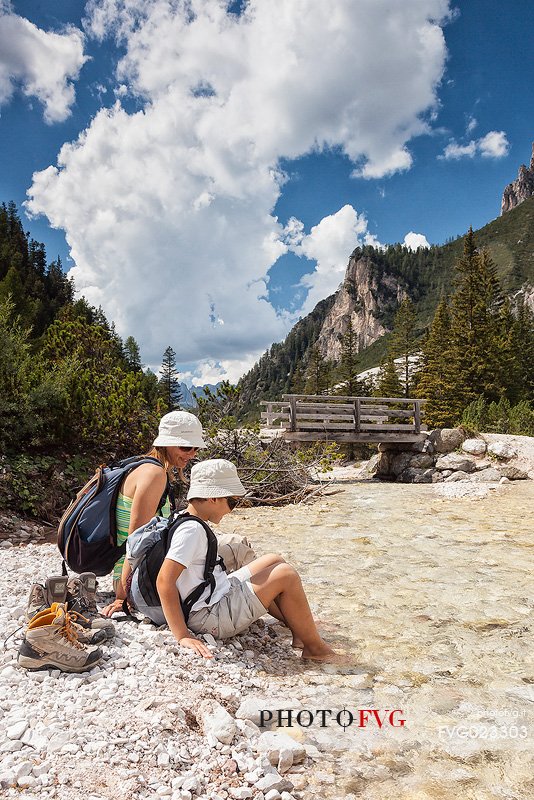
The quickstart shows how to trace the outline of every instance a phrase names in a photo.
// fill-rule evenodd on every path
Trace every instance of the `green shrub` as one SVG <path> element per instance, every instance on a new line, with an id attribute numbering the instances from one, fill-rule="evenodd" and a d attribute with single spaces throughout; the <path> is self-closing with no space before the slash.
<path id="1" fill-rule="evenodd" d="M 498 402 L 487 403 L 483 397 L 479 397 L 466 408 L 462 416 L 462 426 L 469 430 L 481 432 L 510 434 L 534 436 L 534 410 L 529 402 L 525 400 L 514 406 L 503 396 Z"/>

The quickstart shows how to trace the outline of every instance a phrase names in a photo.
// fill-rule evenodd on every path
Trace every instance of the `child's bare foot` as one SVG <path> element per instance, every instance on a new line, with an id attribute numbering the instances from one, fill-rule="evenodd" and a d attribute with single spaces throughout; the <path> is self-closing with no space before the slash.
<path id="1" fill-rule="evenodd" d="M 337 652 L 326 643 L 327 642 L 322 641 L 321 645 L 315 648 L 303 648 L 302 653 L 302 659 L 305 660 L 339 664 L 348 664 L 351 660 L 350 656 Z"/>
<path id="2" fill-rule="evenodd" d="M 302 641 L 297 637 L 293 637 L 293 639 L 291 645 L 292 648 L 297 649 L 303 650 L 304 649 L 304 645 Z"/>

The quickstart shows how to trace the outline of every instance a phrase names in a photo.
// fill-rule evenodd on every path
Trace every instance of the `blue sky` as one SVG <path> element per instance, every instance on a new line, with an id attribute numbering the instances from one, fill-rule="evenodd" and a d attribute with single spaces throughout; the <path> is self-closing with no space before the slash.
<path id="1" fill-rule="evenodd" d="M 528 0 L 517 0 L 510 6 L 488 0 L 447 4 L 446 0 L 336 0 L 328 20 L 318 0 L 300 0 L 300 12 L 281 13 L 281 0 L 253 0 L 243 18 L 237 16 L 244 4 L 232 3 L 228 13 L 220 0 L 194 0 L 195 20 L 185 15 L 180 0 L 105 0 L 101 2 L 16 0 L 0 2 L 0 200 L 22 203 L 30 192 L 28 230 L 46 245 L 49 260 L 59 255 L 88 299 L 102 305 L 123 336 L 133 334 L 140 343 L 144 360 L 155 366 L 168 343 L 176 349 L 183 369 L 198 381 L 238 377 L 272 341 L 282 338 L 296 319 L 339 285 L 350 251 L 361 242 L 393 243 L 414 232 L 437 244 L 497 217 L 503 188 L 530 159 L 533 132 L 534 84 L 530 54 L 534 7 Z M 83 134 L 82 142 L 64 151 L 59 171 L 54 171 L 62 147 Z"/>

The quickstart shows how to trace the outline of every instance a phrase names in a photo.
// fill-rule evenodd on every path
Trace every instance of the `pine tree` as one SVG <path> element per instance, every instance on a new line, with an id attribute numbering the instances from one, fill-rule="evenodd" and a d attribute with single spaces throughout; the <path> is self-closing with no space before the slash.
<path id="1" fill-rule="evenodd" d="M 457 423 L 461 414 L 463 406 L 456 389 L 456 379 L 455 364 L 452 356 L 451 319 L 447 300 L 441 299 L 428 334 L 422 346 L 422 359 L 421 368 L 415 377 L 417 396 L 428 400 L 424 408 L 425 422 L 434 427 L 450 427 Z"/>
<path id="2" fill-rule="evenodd" d="M 404 388 L 399 378 L 395 364 L 392 356 L 390 353 L 382 363 L 379 373 L 374 395 L 378 397 L 391 398 L 402 397 Z"/>
<path id="3" fill-rule="evenodd" d="M 178 371 L 176 368 L 176 354 L 172 347 L 168 346 L 164 352 L 163 357 L 162 365 L 160 369 L 160 382 L 161 396 L 165 403 L 168 412 L 179 408 L 179 404 L 181 399 L 181 393 L 178 378 Z"/>
<path id="4" fill-rule="evenodd" d="M 324 393 L 327 387 L 329 380 L 329 371 L 326 363 L 319 350 L 318 345 L 314 345 L 310 348 L 308 364 L 306 372 L 305 394 L 318 395 Z"/>
<path id="5" fill-rule="evenodd" d="M 125 341 L 123 347 L 123 353 L 129 370 L 135 372 L 141 371 L 142 366 L 139 347 L 134 337 L 132 336 L 128 336 Z"/>
<path id="6" fill-rule="evenodd" d="M 338 371 L 338 375 L 342 382 L 338 394 L 352 396 L 366 396 L 368 389 L 366 383 L 358 378 L 359 352 L 359 346 L 358 337 L 354 330 L 351 317 L 349 317 L 347 328 L 342 338 L 341 348 L 341 358 Z"/>
<path id="7" fill-rule="evenodd" d="M 293 394 L 303 394 L 305 391 L 305 385 L 306 381 L 305 370 L 300 362 L 295 368 L 291 376 L 289 392 Z"/>
<path id="8" fill-rule="evenodd" d="M 510 398 L 512 402 L 516 400 L 534 402 L 534 314 L 527 305 L 522 297 L 517 304 L 511 327 L 510 344 L 511 357 L 513 366 L 515 382 L 517 389 L 516 397 Z"/>
<path id="9" fill-rule="evenodd" d="M 389 352 L 393 359 L 400 357 L 403 359 L 403 375 L 404 385 L 402 393 L 405 397 L 410 397 L 410 357 L 416 354 L 419 348 L 415 328 L 415 309 L 413 303 L 409 298 L 405 298 L 402 302 L 396 314 L 393 329 Z"/>
<path id="10" fill-rule="evenodd" d="M 456 267 L 457 274 L 454 293 L 451 300 L 451 368 L 455 371 L 456 389 L 461 406 L 465 407 L 481 394 L 491 401 L 497 401 L 505 390 L 505 382 L 499 359 L 499 339 L 501 334 L 499 310 L 502 304 L 502 296 L 494 265 L 487 251 L 478 252 L 471 227 L 464 242 L 464 252 Z"/>

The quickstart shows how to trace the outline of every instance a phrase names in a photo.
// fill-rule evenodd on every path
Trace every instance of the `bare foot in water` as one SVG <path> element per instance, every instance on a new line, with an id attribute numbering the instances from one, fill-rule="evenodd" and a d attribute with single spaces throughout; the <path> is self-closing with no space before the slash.
<path id="1" fill-rule="evenodd" d="M 323 641 L 322 646 L 315 649 L 303 648 L 301 657 L 303 661 L 309 661 L 338 664 L 343 665 L 351 663 L 352 659 L 349 655 L 337 652 L 330 647 L 327 643 Z"/>

